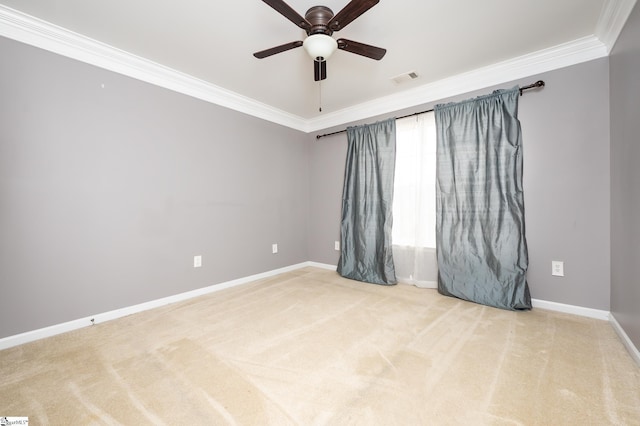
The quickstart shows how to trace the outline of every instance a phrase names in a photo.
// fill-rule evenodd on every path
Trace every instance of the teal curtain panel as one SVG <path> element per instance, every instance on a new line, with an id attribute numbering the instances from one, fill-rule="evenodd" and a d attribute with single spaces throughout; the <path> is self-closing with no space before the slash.
<path id="1" fill-rule="evenodd" d="M 347 278 L 375 284 L 392 285 L 397 283 L 392 254 L 391 233 L 396 144 L 396 125 L 395 118 L 367 125 L 347 128 L 348 144 L 342 202 L 341 235 L 341 253 L 337 269 L 338 273 Z"/>
<path id="2" fill-rule="evenodd" d="M 492 94 L 461 102 L 435 106 L 437 139 L 436 218 L 436 238 L 438 269 L 438 289 L 441 294 L 499 308 L 513 310 L 531 309 L 531 300 L 526 275 L 528 264 L 528 253 L 525 235 L 524 204 L 522 185 L 523 164 L 521 126 L 517 117 L 519 89 L 499 90 Z"/>

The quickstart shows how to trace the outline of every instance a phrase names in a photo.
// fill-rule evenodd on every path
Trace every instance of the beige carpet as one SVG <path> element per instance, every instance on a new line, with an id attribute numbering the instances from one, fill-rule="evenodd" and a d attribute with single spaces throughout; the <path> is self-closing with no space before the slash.
<path id="1" fill-rule="evenodd" d="M 384 287 L 342 279 L 334 272 L 310 267 L 275 277 L 14 348 L 0 352 L 0 416 L 28 416 L 30 425 L 52 424 L 63 425 L 114 424 L 139 425 L 289 425 L 640 425 L 640 371 L 607 322 L 539 310 L 517 313 L 490 308 L 438 295 L 436 291 L 404 285 Z"/>

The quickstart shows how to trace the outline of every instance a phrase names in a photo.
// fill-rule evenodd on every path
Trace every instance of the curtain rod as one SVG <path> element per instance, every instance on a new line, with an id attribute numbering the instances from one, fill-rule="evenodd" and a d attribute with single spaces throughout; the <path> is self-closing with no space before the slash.
<path id="1" fill-rule="evenodd" d="M 519 88 L 520 96 L 522 96 L 523 92 L 531 89 L 543 87 L 545 86 L 545 81 L 539 80 L 534 83 L 526 86 L 524 86 Z M 423 111 L 414 113 L 395 118 L 397 119 L 402 119 L 434 111 L 434 109 L 430 109 Z M 317 135 L 316 138 L 317 139 L 342 133 L 346 132 L 346 129 L 341 130 L 329 133 Z"/>

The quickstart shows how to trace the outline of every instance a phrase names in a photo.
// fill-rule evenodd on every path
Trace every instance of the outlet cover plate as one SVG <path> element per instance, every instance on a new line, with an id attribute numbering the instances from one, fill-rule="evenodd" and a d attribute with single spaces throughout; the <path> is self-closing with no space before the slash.
<path id="1" fill-rule="evenodd" d="M 558 276 L 563 277 L 564 275 L 564 262 L 562 261 L 552 261 L 552 275 L 554 276 Z"/>

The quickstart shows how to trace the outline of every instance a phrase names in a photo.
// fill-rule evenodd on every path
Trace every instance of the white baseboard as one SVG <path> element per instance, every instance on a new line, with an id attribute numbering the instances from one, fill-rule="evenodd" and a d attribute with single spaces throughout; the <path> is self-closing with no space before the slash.
<path id="1" fill-rule="evenodd" d="M 0 350 L 5 349 L 78 329 L 130 315 L 196 297 L 277 275 L 309 266 L 324 267 L 311 261 L 298 264 L 269 271 L 218 284 L 147 302 L 86 317 L 7 337 L 0 339 Z"/>
<path id="2" fill-rule="evenodd" d="M 266 278 L 310 266 L 335 271 L 337 266 L 309 261 L 289 266 L 194 290 L 163 298 L 115 310 L 86 317 L 0 339 L 0 350 L 5 349 L 82 328 L 174 303 Z M 609 321 L 612 325 L 636 361 L 640 364 L 640 354 L 614 317 L 607 311 L 533 299 L 532 301 L 533 307 Z"/>
<path id="3" fill-rule="evenodd" d="M 559 303 L 535 299 L 532 299 L 532 307 L 559 312 L 597 319 L 608 321 L 610 318 L 610 313 L 607 311 Z"/>
<path id="4" fill-rule="evenodd" d="M 437 283 L 437 281 L 423 281 L 417 282 L 413 281 L 405 280 L 398 278 L 398 284 L 411 285 L 419 288 L 428 289 L 436 289 L 438 288 Z"/>
<path id="5" fill-rule="evenodd" d="M 322 263 L 314 262 L 306 262 L 306 266 L 310 266 L 319 268 L 324 269 L 336 271 L 337 267 L 337 265 L 326 264 Z"/>
<path id="6" fill-rule="evenodd" d="M 610 316 L 610 322 L 613 328 L 616 332 L 624 345 L 627 349 L 631 356 L 636 362 L 640 367 L 640 352 L 638 349 L 633 343 L 622 327 L 618 322 L 612 313 Z"/>
<path id="7" fill-rule="evenodd" d="M 534 308 L 538 308 L 548 310 L 565 313 L 602 320 L 609 321 L 610 317 L 610 313 L 607 311 L 559 303 L 535 299 L 532 299 L 532 304 Z M 311 266 L 335 271 L 338 265 L 333 265 L 314 262 L 306 262 L 305 266 Z M 416 286 L 420 288 L 437 289 L 437 281 L 427 282 L 424 285 Z M 399 281 L 400 284 L 416 285 L 412 283 Z"/>

